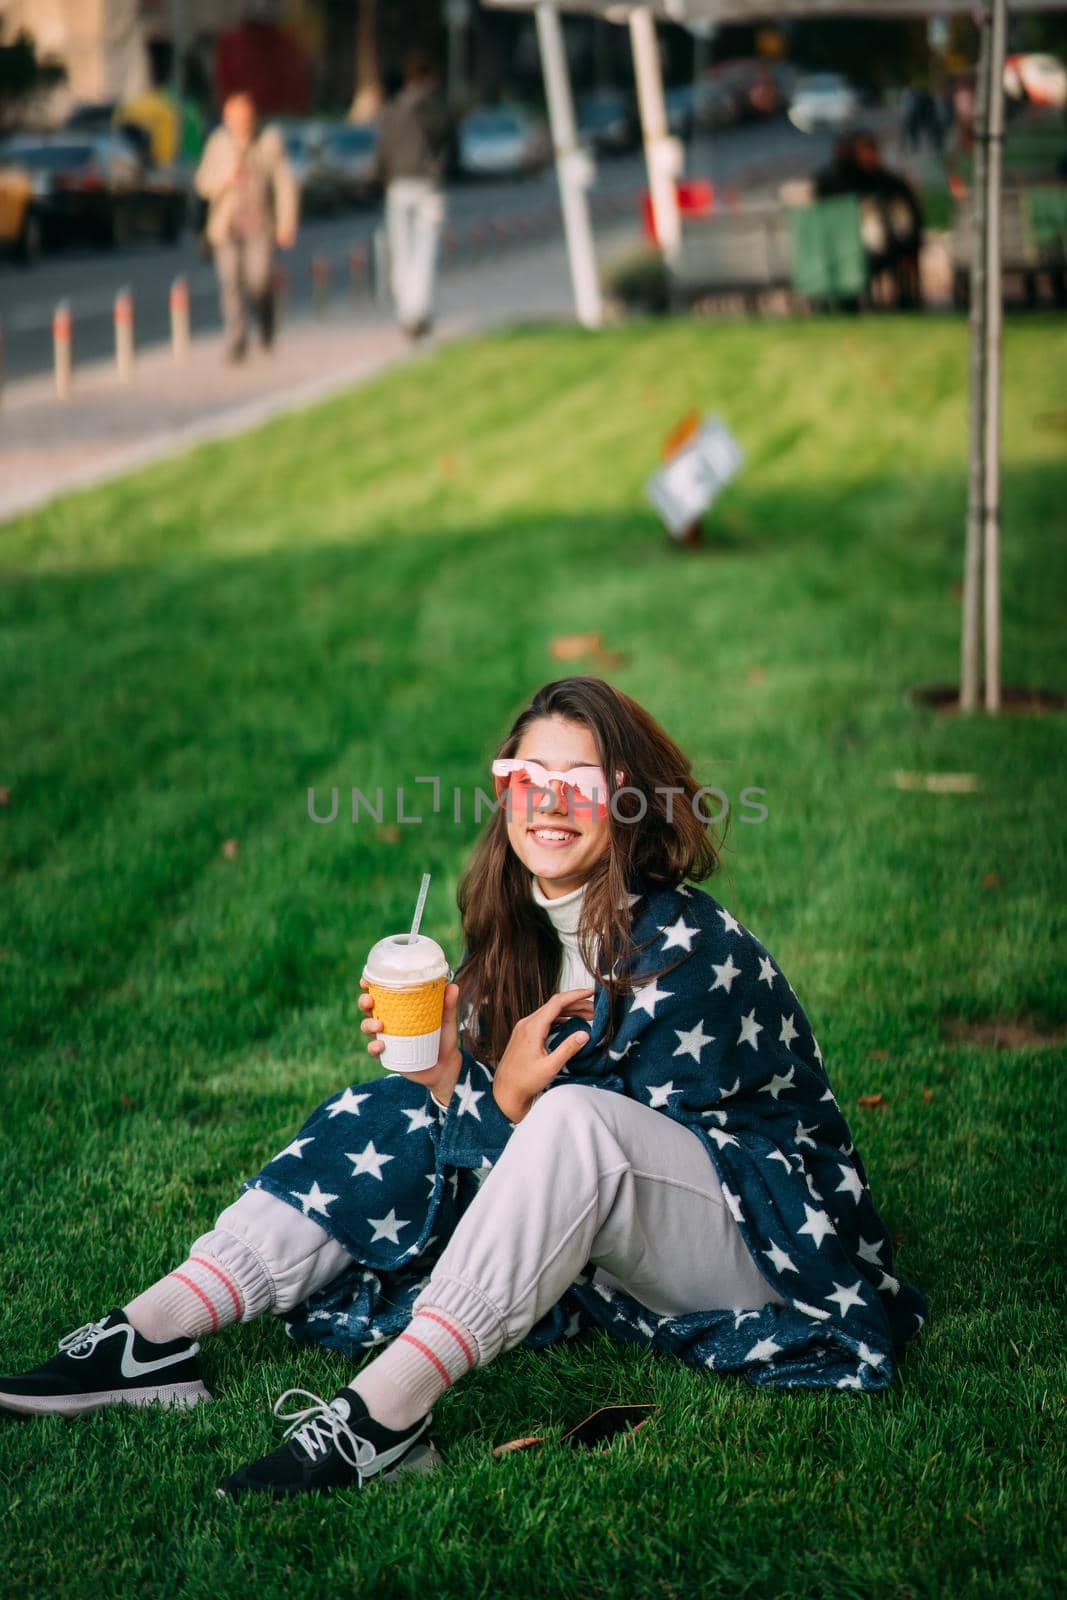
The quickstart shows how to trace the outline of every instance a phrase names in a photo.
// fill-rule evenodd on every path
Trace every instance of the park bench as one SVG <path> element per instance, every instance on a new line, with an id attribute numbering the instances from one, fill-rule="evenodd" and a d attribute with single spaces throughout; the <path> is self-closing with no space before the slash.
<path id="1" fill-rule="evenodd" d="M 1047 275 L 1056 304 L 1067 304 L 1067 185 L 1046 184 L 1005 187 L 1002 193 L 1002 270 L 1005 275 L 1021 277 L 1027 304 L 1037 304 L 1040 278 Z M 951 238 L 953 281 L 953 300 L 958 309 L 966 307 L 969 301 L 974 212 L 970 197 L 956 203 Z"/>
<path id="2" fill-rule="evenodd" d="M 851 197 L 841 197 L 801 206 L 788 206 L 773 202 L 720 213 L 686 222 L 679 254 L 669 267 L 671 303 L 676 309 L 701 296 L 739 296 L 754 310 L 763 294 L 780 290 L 815 305 L 862 300 L 868 286 L 858 203 Z"/>

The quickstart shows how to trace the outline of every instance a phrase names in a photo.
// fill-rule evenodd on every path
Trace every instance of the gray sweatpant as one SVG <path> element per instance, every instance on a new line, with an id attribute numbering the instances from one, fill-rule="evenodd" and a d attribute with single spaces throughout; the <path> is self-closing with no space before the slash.
<path id="1" fill-rule="evenodd" d="M 268 341 L 274 334 L 274 301 L 273 278 L 274 242 L 271 233 L 263 232 L 246 238 L 225 240 L 217 244 L 214 251 L 227 350 L 234 351 L 244 347 L 247 335 L 247 304 L 251 301 L 263 338 Z"/>
<path id="2" fill-rule="evenodd" d="M 660 1113 L 617 1093 L 577 1084 L 560 1084 L 542 1095 L 517 1127 L 458 1224 L 413 1308 L 429 1305 L 448 1311 L 476 1336 L 481 1364 L 518 1344 L 591 1262 L 601 1283 L 623 1287 L 652 1312 L 668 1315 L 721 1308 L 746 1309 L 785 1303 L 757 1269 L 724 1199 L 710 1157 L 696 1134 Z M 198 1239 L 190 1254 L 211 1253 L 232 1273 L 242 1292 L 245 1320 L 268 1309 L 280 1315 L 339 1274 L 353 1259 L 319 1224 L 262 1190 L 248 1190 L 219 1216 L 215 1229 Z"/>

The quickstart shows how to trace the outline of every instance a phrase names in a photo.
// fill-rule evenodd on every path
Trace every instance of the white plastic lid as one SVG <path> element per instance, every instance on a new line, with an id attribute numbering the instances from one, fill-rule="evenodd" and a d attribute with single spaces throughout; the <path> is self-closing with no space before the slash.
<path id="1" fill-rule="evenodd" d="M 362 976 L 370 980 L 386 983 L 415 983 L 428 981 L 449 975 L 450 967 L 445 953 L 433 939 L 420 933 L 412 941 L 407 934 L 388 936 L 375 944 L 368 955 Z"/>

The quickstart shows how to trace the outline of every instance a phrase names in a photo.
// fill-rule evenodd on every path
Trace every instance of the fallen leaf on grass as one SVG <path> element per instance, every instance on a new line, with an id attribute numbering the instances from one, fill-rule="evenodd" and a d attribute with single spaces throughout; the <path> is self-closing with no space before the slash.
<path id="1" fill-rule="evenodd" d="M 938 793 L 972 793 L 978 789 L 978 776 L 973 773 L 927 773 L 898 769 L 893 772 L 893 780 L 896 787 L 903 790 L 921 790 Z"/>
<path id="2" fill-rule="evenodd" d="M 876 1092 L 859 1096 L 857 1103 L 860 1107 L 872 1109 L 881 1109 L 887 1107 L 887 1102 L 884 1096 L 881 1092 Z"/>
<path id="3" fill-rule="evenodd" d="M 10 787 L 0 787 L 0 806 L 6 806 L 10 804 L 11 794 Z"/>
<path id="4" fill-rule="evenodd" d="M 999 874 L 995 872 L 989 872 L 982 879 L 982 888 L 988 890 L 1002 886 L 1002 880 Z"/>
<path id="5" fill-rule="evenodd" d="M 868 1053 L 870 1059 L 883 1060 L 888 1060 L 890 1052 L 886 1049 L 882 1048 L 877 1048 Z"/>
<path id="6" fill-rule="evenodd" d="M 239 844 L 237 838 L 228 838 L 223 843 L 221 847 L 221 852 L 226 859 L 233 860 L 237 858 L 239 851 Z"/>
<path id="7" fill-rule="evenodd" d="M 376 826 L 374 835 L 378 841 L 391 843 L 399 841 L 402 835 L 400 826 L 394 823 L 389 823 Z"/>
<path id="8" fill-rule="evenodd" d="M 766 669 L 762 664 L 756 663 L 748 668 L 746 675 L 748 682 L 754 684 L 761 684 L 766 681 Z"/>
<path id="9" fill-rule="evenodd" d="M 592 633 L 558 636 L 551 641 L 550 652 L 553 659 L 564 661 L 573 661 L 586 655 L 598 653 L 603 647 L 603 634 L 599 633 Z"/>
<path id="10" fill-rule="evenodd" d="M 514 1439 L 493 1447 L 492 1455 L 498 1458 L 508 1453 L 533 1447 L 543 1443 L 544 1439 L 540 1437 L 523 1437 Z"/>
<path id="11" fill-rule="evenodd" d="M 931 1102 L 934 1096 L 932 1089 L 924 1087 L 922 1091 L 923 1098 L 927 1103 Z"/>

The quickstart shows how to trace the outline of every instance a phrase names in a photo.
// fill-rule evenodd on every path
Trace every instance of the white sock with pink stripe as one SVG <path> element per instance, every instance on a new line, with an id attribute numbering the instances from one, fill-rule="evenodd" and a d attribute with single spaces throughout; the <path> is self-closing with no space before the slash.
<path id="1" fill-rule="evenodd" d="M 450 1314 L 431 1307 L 420 1307 L 403 1333 L 347 1385 L 361 1397 L 372 1417 L 390 1430 L 407 1429 L 428 1412 L 447 1389 L 478 1362 L 478 1345 L 469 1330 Z"/>
<path id="2" fill-rule="evenodd" d="M 182 1336 L 197 1339 L 241 1319 L 246 1309 L 246 1299 L 232 1272 L 220 1260 L 205 1252 L 197 1251 L 180 1266 L 129 1303 L 124 1309 L 128 1319 L 139 1333 L 151 1342 L 164 1343 Z"/>

